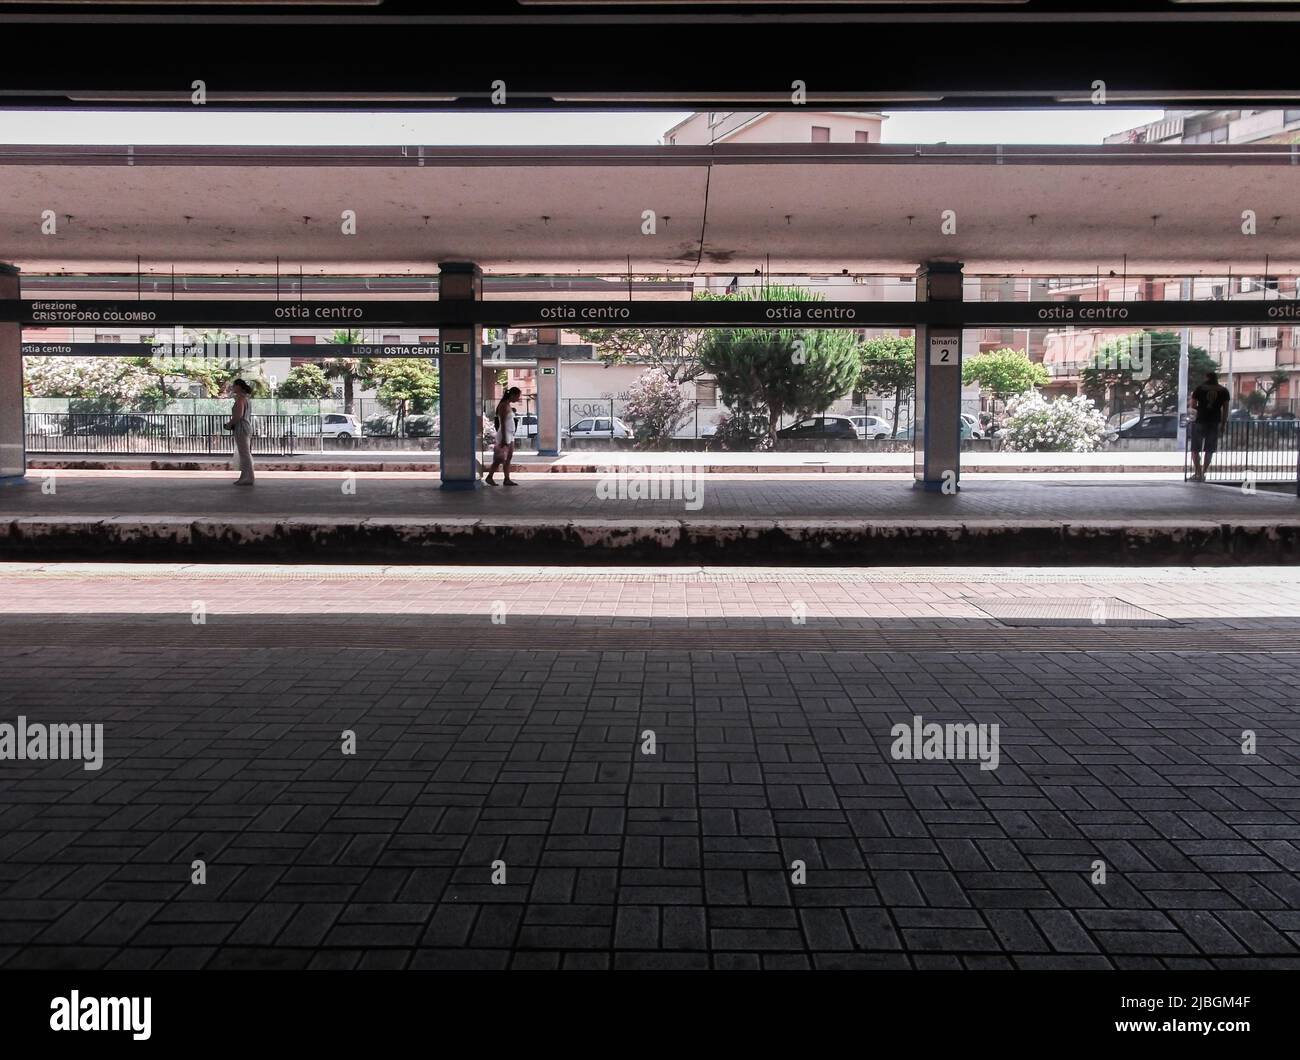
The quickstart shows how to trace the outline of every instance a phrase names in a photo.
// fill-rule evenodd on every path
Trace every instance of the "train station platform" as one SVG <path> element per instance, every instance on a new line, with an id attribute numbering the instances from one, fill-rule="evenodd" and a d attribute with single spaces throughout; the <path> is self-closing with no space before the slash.
<path id="1" fill-rule="evenodd" d="M 263 472 L 253 488 L 233 486 L 228 472 L 38 471 L 0 491 L 0 560 L 454 564 L 564 563 L 785 565 L 963 563 L 1081 564 L 1294 563 L 1300 560 L 1300 503 L 1294 494 L 1192 483 L 1157 475 L 966 475 L 960 494 L 944 495 L 909 489 L 910 478 L 896 474 L 696 474 L 688 469 L 673 473 L 568 474 L 527 477 L 512 489 L 487 487 L 467 492 L 440 491 L 435 474 L 366 472 Z"/>

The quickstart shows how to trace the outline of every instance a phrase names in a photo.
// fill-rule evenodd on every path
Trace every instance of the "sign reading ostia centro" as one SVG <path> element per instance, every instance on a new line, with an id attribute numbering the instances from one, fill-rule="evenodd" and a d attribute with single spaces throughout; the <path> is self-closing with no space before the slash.
<path id="1" fill-rule="evenodd" d="M 310 327 L 402 325 L 429 327 L 442 325 L 525 326 L 568 325 L 574 328 L 611 326 L 770 327 L 785 329 L 828 327 L 976 327 L 989 326 L 1058 328 L 1062 326 L 1144 327 L 1201 324 L 1300 325 L 1300 301 L 1294 299 L 1114 302 L 924 302 L 908 301 L 840 302 L 824 301 L 790 302 L 740 301 L 718 299 L 610 302 L 557 301 L 435 301 L 279 302 L 260 300 L 103 301 L 99 300 L 0 300 L 0 320 L 35 326 L 105 325 L 146 327 L 239 324 L 253 326 Z"/>

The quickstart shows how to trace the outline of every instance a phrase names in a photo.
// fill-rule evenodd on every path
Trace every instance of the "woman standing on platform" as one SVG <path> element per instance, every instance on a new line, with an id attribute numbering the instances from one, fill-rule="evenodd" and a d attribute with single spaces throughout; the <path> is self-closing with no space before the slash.
<path id="1" fill-rule="evenodd" d="M 251 451 L 251 439 L 253 432 L 251 405 L 252 388 L 242 379 L 236 379 L 232 385 L 234 400 L 231 419 L 225 426 L 233 432 L 240 472 L 240 477 L 232 484 L 241 485 L 254 485 L 253 463 Z"/>

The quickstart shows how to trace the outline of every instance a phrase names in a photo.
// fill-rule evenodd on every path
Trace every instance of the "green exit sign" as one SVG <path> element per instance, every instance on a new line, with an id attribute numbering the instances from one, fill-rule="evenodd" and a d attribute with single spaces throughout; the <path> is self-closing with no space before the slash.
<path id="1" fill-rule="evenodd" d="M 542 375 L 555 375 L 555 369 L 548 367 L 542 369 Z"/>
<path id="2" fill-rule="evenodd" d="M 447 354 L 468 354 L 468 342 L 448 341 L 443 346 L 443 352 Z"/>

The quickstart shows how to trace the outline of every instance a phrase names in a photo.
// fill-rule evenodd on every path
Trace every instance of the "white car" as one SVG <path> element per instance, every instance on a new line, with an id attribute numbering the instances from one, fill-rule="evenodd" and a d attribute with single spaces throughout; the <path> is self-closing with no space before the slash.
<path id="1" fill-rule="evenodd" d="M 564 431 L 564 436 L 574 438 L 604 438 L 623 439 L 633 437 L 633 432 L 621 419 L 605 417 L 590 417 L 580 420 Z"/>
<path id="2" fill-rule="evenodd" d="M 859 439 L 865 440 L 870 439 L 882 440 L 893 436 L 893 428 L 887 421 L 880 417 L 871 415 L 856 415 L 849 417 L 855 426 Z"/>
<path id="3" fill-rule="evenodd" d="M 515 413 L 515 433 L 516 439 L 527 443 L 534 443 L 539 433 L 539 422 L 536 415 L 529 413 L 523 414 Z"/>
<path id="4" fill-rule="evenodd" d="M 970 427 L 970 438 L 977 439 L 984 437 L 983 432 L 978 419 L 975 415 L 963 412 L 960 418 Z"/>
<path id="5" fill-rule="evenodd" d="M 363 428 L 357 417 L 350 414 L 338 414 L 333 413 L 322 415 L 322 433 L 323 437 L 350 438 L 359 438 L 363 436 Z"/>

